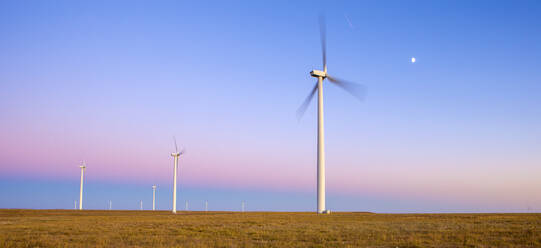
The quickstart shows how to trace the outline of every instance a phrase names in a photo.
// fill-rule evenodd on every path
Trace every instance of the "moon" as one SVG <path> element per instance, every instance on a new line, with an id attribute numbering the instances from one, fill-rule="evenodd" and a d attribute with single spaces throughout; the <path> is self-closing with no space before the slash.
<path id="1" fill-rule="evenodd" d="M 414 57 L 411 58 L 411 63 L 415 63 L 416 62 L 416 58 Z"/>

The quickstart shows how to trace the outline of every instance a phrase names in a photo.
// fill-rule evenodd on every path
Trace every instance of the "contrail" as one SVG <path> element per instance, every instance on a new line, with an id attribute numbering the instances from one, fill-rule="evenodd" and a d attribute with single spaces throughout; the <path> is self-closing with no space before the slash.
<path id="1" fill-rule="evenodd" d="M 344 14 L 344 16 L 349 25 L 351 29 L 352 29 L 356 28 L 354 26 L 348 17 L 347 14 Z"/>

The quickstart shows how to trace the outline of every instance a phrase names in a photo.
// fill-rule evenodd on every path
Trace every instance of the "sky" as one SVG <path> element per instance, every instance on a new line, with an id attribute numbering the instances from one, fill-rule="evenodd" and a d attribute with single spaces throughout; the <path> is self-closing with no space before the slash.
<path id="1" fill-rule="evenodd" d="M 541 3 L 537 1 L 104 1 L 0 1 L 0 208 L 73 208 L 79 194 L 80 162 L 86 160 L 84 208 L 105 210 L 110 199 L 114 209 L 138 209 L 141 199 L 146 210 L 151 207 L 153 185 L 157 185 L 157 209 L 171 209 L 174 137 L 187 152 L 180 159 L 178 209 L 202 210 L 207 200 L 210 210 L 240 210 L 242 200 L 249 211 L 316 211 L 316 105 L 313 101 L 300 122 L 294 114 L 316 81 L 308 72 L 322 68 L 318 16 L 324 14 L 327 22 L 327 52 L 328 74 L 364 85 L 368 93 L 362 103 L 334 85 L 324 84 L 327 206 L 331 211 L 414 212 L 518 212 L 541 211 L 541 20 Z"/>

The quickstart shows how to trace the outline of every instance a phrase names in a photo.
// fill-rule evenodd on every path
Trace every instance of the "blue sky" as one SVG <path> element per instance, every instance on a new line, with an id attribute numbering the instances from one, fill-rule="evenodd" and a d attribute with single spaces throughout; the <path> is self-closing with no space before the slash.
<path id="1" fill-rule="evenodd" d="M 328 74 L 366 85 L 367 99 L 361 103 L 333 85 L 324 85 L 328 205 L 334 210 L 390 212 L 479 211 L 523 211 L 528 208 L 541 209 L 540 154 L 541 142 L 541 61 L 540 3 L 536 1 L 406 1 L 274 2 L 146 1 L 39 2 L 3 1 L 0 6 L 0 162 L 1 196 L 9 196 L 10 201 L 0 200 L 0 207 L 41 208 L 70 208 L 77 197 L 79 160 L 87 160 L 88 208 L 101 208 L 110 197 L 118 208 L 136 208 L 141 197 L 151 197 L 151 184 L 159 184 L 160 208 L 166 209 L 170 200 L 172 135 L 189 151 L 181 162 L 181 200 L 202 201 L 207 198 L 215 209 L 235 209 L 243 198 L 256 210 L 295 210 L 312 211 L 315 207 L 316 111 L 313 102 L 302 120 L 297 122 L 295 112 L 315 82 L 308 71 L 321 68 L 321 52 L 317 16 L 324 12 L 327 22 Z M 50 197 L 56 201 L 33 201 Z"/>

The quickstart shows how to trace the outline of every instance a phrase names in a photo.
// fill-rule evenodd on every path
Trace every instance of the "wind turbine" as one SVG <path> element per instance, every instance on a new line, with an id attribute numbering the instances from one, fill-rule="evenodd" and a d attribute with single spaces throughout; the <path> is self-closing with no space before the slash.
<path id="1" fill-rule="evenodd" d="M 152 186 L 153 192 L 153 198 L 152 209 L 154 212 L 155 208 L 155 197 L 156 189 L 156 185 L 154 185 Z"/>
<path id="2" fill-rule="evenodd" d="M 175 148 L 175 152 L 170 155 L 174 157 L 174 180 L 173 199 L 173 208 L 172 212 L 175 213 L 176 213 L 176 209 L 177 183 L 177 179 L 178 161 L 179 157 L 184 153 L 184 149 L 180 152 L 178 152 L 178 148 L 175 136 L 174 139 Z"/>
<path id="3" fill-rule="evenodd" d="M 325 208 L 325 161 L 324 142 L 323 93 L 323 83 L 325 79 L 347 91 L 361 101 L 364 97 L 364 87 L 358 84 L 341 80 L 331 76 L 327 73 L 326 48 L 326 32 L 325 21 L 323 17 L 320 17 L 320 36 L 322 48 L 323 66 L 323 71 L 319 70 L 312 70 L 310 73 L 311 76 L 317 78 L 317 82 L 305 100 L 297 111 L 297 118 L 300 120 L 316 92 L 318 93 L 318 122 L 317 141 L 317 213 L 330 213 L 330 211 Z"/>
<path id="4" fill-rule="evenodd" d="M 79 210 L 82 210 L 83 191 L 83 185 L 84 175 L 84 171 L 86 167 L 86 165 L 84 161 L 82 161 L 82 165 L 80 166 L 81 170 L 80 187 L 79 207 Z"/>

